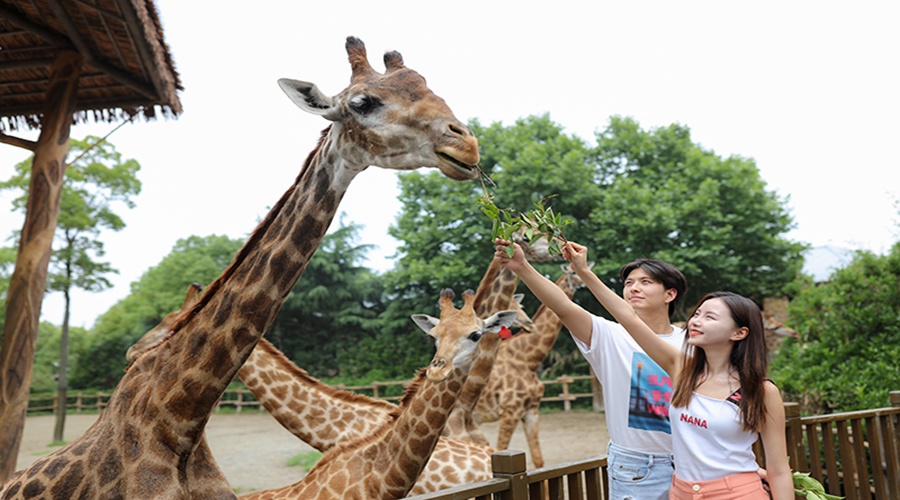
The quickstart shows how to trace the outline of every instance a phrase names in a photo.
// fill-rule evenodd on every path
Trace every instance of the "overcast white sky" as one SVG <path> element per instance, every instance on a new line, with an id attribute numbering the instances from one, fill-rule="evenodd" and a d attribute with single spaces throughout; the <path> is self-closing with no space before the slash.
<path id="1" fill-rule="evenodd" d="M 125 125 L 109 138 L 123 155 L 140 161 L 143 189 L 135 209 L 121 211 L 128 228 L 105 236 L 108 262 L 120 270 L 108 292 L 74 294 L 72 325 L 90 327 L 97 316 L 128 294 L 130 284 L 167 254 L 178 239 L 194 235 L 224 234 L 243 239 L 292 182 L 326 122 L 295 108 L 275 83 L 281 77 L 312 81 L 329 94 L 337 94 L 350 80 L 343 40 L 351 34 L 365 41 L 372 64 L 379 70 L 385 50 L 400 50 L 407 65 L 421 73 L 461 119 L 510 125 L 518 118 L 546 112 L 568 132 L 592 141 L 594 132 L 605 128 L 610 115 L 632 116 L 646 129 L 679 122 L 691 128 L 693 140 L 722 156 L 737 155 L 754 158 L 769 189 L 787 197 L 798 228 L 788 237 L 806 243 L 885 252 L 899 238 L 897 201 L 900 196 L 900 167 L 896 150 L 900 136 L 900 3 L 808 1 L 774 2 L 694 1 L 560 2 L 459 0 L 449 3 L 410 1 L 269 1 L 257 3 L 156 0 L 166 35 L 185 89 L 181 94 L 184 112 L 179 119 Z M 360 242 L 379 245 L 367 265 L 379 270 L 390 269 L 396 244 L 386 233 L 398 213 L 396 173 L 371 168 L 356 178 L 340 207 L 350 221 L 365 225 Z M 29 152 L 0 143 L 0 179 L 10 178 L 14 164 L 26 158 Z M 21 227 L 22 217 L 9 211 L 9 196 L 0 197 L 0 238 Z M 61 297 L 54 293 L 45 299 L 42 319 L 58 324 L 62 319 Z M 75 126 L 71 136 L 106 135 L 116 124 Z"/>

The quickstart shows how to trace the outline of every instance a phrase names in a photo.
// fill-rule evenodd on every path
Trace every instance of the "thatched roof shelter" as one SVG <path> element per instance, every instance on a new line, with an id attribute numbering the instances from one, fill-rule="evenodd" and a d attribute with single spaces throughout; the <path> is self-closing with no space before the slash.
<path id="1" fill-rule="evenodd" d="M 0 142 L 34 151 L 25 222 L 20 235 L 16 264 L 7 289 L 5 322 L 0 343 L 0 421 L 0 484 L 14 471 L 21 438 L 32 371 L 39 316 L 47 280 L 47 269 L 59 213 L 71 124 L 89 120 L 113 122 L 138 117 L 149 119 L 162 115 L 174 117 L 182 112 L 177 92 L 181 88 L 154 3 L 150 0 L 0 0 Z M 15 136 L 7 132 L 32 129 L 41 130 L 37 142 Z M 60 363 L 60 400 L 65 400 L 65 363 Z M 58 415 L 57 425 L 61 435 L 63 418 Z M 64 322 L 62 339 L 68 330 Z"/>
<path id="2" fill-rule="evenodd" d="M 56 55 L 62 51 L 77 51 L 85 59 L 78 84 L 74 120 L 116 121 L 137 116 L 150 119 L 159 115 L 174 117 L 182 112 L 177 92 L 181 87 L 169 49 L 165 42 L 159 16 L 153 2 L 148 0 L 0 0 L 0 132 L 38 128 L 50 79 L 50 69 Z"/>

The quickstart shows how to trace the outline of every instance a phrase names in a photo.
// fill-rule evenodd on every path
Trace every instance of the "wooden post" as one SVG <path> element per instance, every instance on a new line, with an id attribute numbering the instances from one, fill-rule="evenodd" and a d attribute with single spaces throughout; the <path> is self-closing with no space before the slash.
<path id="1" fill-rule="evenodd" d="M 890 391 L 889 395 L 890 403 L 892 407 L 900 407 L 900 391 Z"/>
<path id="2" fill-rule="evenodd" d="M 592 367 L 589 367 L 589 372 L 591 376 L 590 383 L 591 383 L 592 403 L 593 410 L 598 413 L 604 411 L 602 387 L 594 372 Z"/>
<path id="3" fill-rule="evenodd" d="M 82 66 L 82 57 L 76 52 L 63 52 L 54 60 L 45 101 L 40 134 L 35 149 L 24 224 L 20 237 L 15 268 L 10 280 L 6 304 L 6 317 L 0 349 L 0 456 L 0 483 L 4 482 L 15 470 L 22 436 L 33 369 L 34 352 L 42 302 L 46 290 L 47 274 L 53 239 L 57 225 L 60 200 L 66 166 L 65 159 L 69 150 L 69 134 L 77 96 L 78 81 Z"/>
<path id="4" fill-rule="evenodd" d="M 528 487 L 526 473 L 527 466 L 525 453 L 518 450 L 501 450 L 493 453 L 491 457 L 493 474 L 495 478 L 509 479 L 509 486 L 508 490 L 500 494 L 501 500 L 527 500 L 528 496 Z"/>
<path id="5" fill-rule="evenodd" d="M 792 469 L 796 471 L 806 471 L 808 468 L 805 449 L 803 445 L 803 434 L 801 422 L 800 420 L 801 416 L 799 403 L 793 402 L 784 402 L 784 407 L 786 423 L 786 433 L 787 449 L 790 460 Z"/>
<path id="6" fill-rule="evenodd" d="M 567 412 L 571 410 L 571 399 L 569 387 L 570 383 L 574 380 L 570 377 L 565 376 L 558 379 L 562 385 L 562 393 L 564 409 Z"/>

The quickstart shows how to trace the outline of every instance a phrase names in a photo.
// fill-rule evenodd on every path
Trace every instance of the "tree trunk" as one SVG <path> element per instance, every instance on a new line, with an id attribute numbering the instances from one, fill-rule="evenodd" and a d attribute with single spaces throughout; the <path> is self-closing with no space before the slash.
<path id="1" fill-rule="evenodd" d="M 54 61 L 41 124 L 41 131 L 35 150 L 25 220 L 21 234 L 15 268 L 9 284 L 6 308 L 6 320 L 0 345 L 0 484 L 15 471 L 27 407 L 41 306 L 46 286 L 47 271 L 53 238 L 56 230 L 60 198 L 65 170 L 65 159 L 69 149 L 69 133 L 74 111 L 78 79 L 82 65 L 81 56 L 74 52 L 63 52 Z"/>
<path id="2" fill-rule="evenodd" d="M 67 407 L 67 374 L 69 334 L 70 302 L 70 296 L 67 289 L 64 293 L 64 317 L 61 330 L 60 347 L 60 356 L 57 382 L 58 382 L 55 426 L 54 428 L 53 441 L 59 443 L 64 441 L 64 432 Z"/>

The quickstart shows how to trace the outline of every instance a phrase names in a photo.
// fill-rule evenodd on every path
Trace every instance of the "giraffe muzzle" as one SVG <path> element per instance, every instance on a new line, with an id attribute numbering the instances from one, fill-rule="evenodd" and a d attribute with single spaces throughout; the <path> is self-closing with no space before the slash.
<path id="1" fill-rule="evenodd" d="M 440 381 L 446 378 L 452 369 L 453 368 L 452 363 L 448 362 L 446 358 L 434 358 L 426 371 L 427 378 L 432 381 Z"/>

